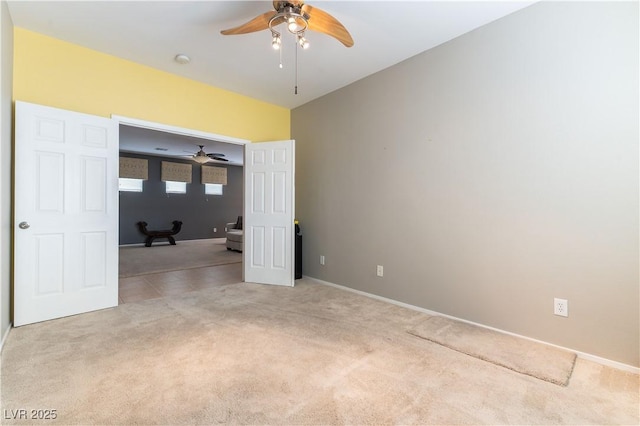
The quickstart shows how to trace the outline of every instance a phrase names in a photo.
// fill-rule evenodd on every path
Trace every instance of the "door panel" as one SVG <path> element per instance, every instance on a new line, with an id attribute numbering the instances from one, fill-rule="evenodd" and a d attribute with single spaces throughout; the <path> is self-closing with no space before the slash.
<path id="1" fill-rule="evenodd" d="M 103 287 L 107 286 L 107 272 L 105 268 L 108 263 L 107 252 L 107 236 L 105 232 L 87 232 L 81 234 L 81 247 L 83 271 L 82 288 Z"/>
<path id="2" fill-rule="evenodd" d="M 35 265 L 36 297 L 56 294 L 61 294 L 64 290 L 64 234 L 45 234 L 34 236 L 34 252 L 32 256 L 35 261 Z"/>
<path id="3" fill-rule="evenodd" d="M 244 270 L 244 281 L 289 286 L 294 286 L 294 236 L 293 225 L 295 204 L 294 199 L 295 141 L 280 141 L 245 145 L 245 202 L 244 225 L 245 231 Z"/>
<path id="4" fill-rule="evenodd" d="M 15 287 L 14 310 L 14 325 L 18 326 L 118 305 L 118 124 L 113 120 L 17 101 L 16 106 L 15 192 L 14 275 Z"/>
<path id="5" fill-rule="evenodd" d="M 90 212 L 106 214 L 106 192 L 108 188 L 106 180 L 107 173 L 106 172 L 106 159 L 102 158 L 88 157 L 83 157 L 80 159 L 82 166 L 81 180 L 82 184 L 81 193 L 81 210 L 86 213 Z"/>

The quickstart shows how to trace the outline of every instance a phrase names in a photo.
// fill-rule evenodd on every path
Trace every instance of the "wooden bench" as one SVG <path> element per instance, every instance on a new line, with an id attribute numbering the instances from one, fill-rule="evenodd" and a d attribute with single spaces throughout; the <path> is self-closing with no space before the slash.
<path id="1" fill-rule="evenodd" d="M 147 230 L 147 223 L 143 221 L 137 223 L 140 230 L 143 234 L 147 236 L 145 243 L 145 247 L 150 247 L 155 239 L 160 238 L 168 238 L 170 245 L 176 245 L 175 239 L 172 237 L 181 231 L 182 221 L 173 221 L 173 228 L 170 230 Z"/>

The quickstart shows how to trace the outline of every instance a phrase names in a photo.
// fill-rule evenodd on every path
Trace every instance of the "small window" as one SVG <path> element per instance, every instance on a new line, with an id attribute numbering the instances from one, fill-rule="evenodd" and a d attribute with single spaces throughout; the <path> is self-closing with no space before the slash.
<path id="1" fill-rule="evenodd" d="M 223 185 L 221 184 L 205 184 L 205 194 L 210 195 L 223 195 Z"/>
<path id="2" fill-rule="evenodd" d="M 185 194 L 186 192 L 186 182 L 166 181 L 166 193 L 170 193 Z"/>
<path id="3" fill-rule="evenodd" d="M 119 178 L 119 191 L 130 192 L 143 192 L 143 179 L 125 178 Z"/>

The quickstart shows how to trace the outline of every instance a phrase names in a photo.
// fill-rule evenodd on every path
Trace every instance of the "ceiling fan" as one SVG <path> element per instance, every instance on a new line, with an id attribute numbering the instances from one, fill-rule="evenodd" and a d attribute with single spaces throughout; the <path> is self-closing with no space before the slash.
<path id="1" fill-rule="evenodd" d="M 207 163 L 211 160 L 221 161 L 228 162 L 229 160 L 225 158 L 224 159 L 225 155 L 221 153 L 212 153 L 208 154 L 204 152 L 204 145 L 198 145 L 200 149 L 197 153 L 193 154 L 192 158 L 197 162 L 201 164 Z"/>
<path id="2" fill-rule="evenodd" d="M 334 17 L 320 9 L 310 6 L 303 1 L 291 0 L 287 1 L 273 1 L 274 11 L 267 12 L 237 27 L 220 31 L 224 35 L 232 35 L 245 34 L 270 29 L 272 33 L 272 45 L 275 49 L 279 49 L 281 43 L 280 34 L 274 27 L 286 22 L 288 31 L 297 36 L 299 44 L 304 48 L 308 47 L 308 43 L 304 36 L 305 29 L 320 32 L 335 38 L 347 47 L 353 46 L 354 42 L 346 28 Z"/>

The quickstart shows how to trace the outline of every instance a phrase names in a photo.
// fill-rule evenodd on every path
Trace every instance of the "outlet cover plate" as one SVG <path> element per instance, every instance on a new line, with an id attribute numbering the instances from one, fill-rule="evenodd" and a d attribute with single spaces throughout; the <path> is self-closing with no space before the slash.
<path id="1" fill-rule="evenodd" d="M 554 298 L 554 314 L 559 316 L 568 317 L 568 302 L 566 299 Z"/>

